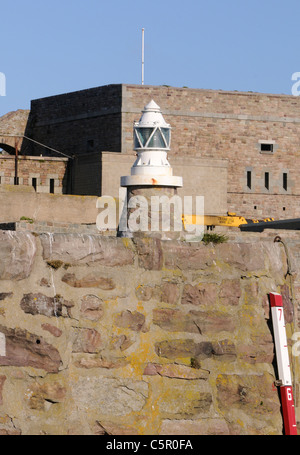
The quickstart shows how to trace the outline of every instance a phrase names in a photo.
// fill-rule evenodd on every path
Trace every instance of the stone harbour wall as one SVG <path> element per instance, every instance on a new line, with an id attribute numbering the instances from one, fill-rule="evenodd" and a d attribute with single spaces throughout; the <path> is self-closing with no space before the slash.
<path id="1" fill-rule="evenodd" d="M 268 293 L 275 291 L 283 293 L 288 339 L 295 328 L 286 255 L 283 245 L 266 239 L 224 243 L 218 245 L 142 238 L 130 239 L 83 234 L 67 234 L 0 231 L 0 434 L 19 435 L 233 435 L 278 435 L 284 432 L 278 391 L 275 386 L 274 345 L 270 320 Z M 293 376 L 298 375 L 293 359 Z"/>

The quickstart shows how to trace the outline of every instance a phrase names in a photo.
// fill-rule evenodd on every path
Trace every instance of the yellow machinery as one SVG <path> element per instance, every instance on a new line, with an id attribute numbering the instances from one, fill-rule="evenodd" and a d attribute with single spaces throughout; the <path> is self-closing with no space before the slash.
<path id="1" fill-rule="evenodd" d="M 236 214 L 228 212 L 228 216 L 219 216 L 203 215 L 205 216 L 197 215 L 182 215 L 183 226 L 190 225 L 202 225 L 206 226 L 212 230 L 215 226 L 240 227 L 242 225 L 257 223 L 268 222 L 275 220 L 272 218 L 267 218 L 262 220 L 252 219 L 247 219 L 241 216 L 236 216 Z"/>

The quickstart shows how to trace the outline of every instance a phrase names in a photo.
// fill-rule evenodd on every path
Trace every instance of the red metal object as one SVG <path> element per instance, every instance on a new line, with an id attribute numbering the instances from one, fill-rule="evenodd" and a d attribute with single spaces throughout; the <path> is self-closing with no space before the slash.
<path id="1" fill-rule="evenodd" d="M 283 297 L 279 294 L 275 293 L 271 293 L 269 294 L 270 302 L 270 306 L 273 307 L 283 307 L 282 298 Z"/>
<path id="2" fill-rule="evenodd" d="M 283 307 L 282 296 L 276 293 L 270 293 L 269 295 L 274 333 L 276 357 L 278 369 L 278 382 L 280 385 L 280 393 L 285 435 L 297 435 L 297 430 L 293 395 L 291 373 L 286 333 Z"/>
<path id="3" fill-rule="evenodd" d="M 292 386 L 281 386 L 280 391 L 282 407 L 284 426 L 285 435 L 297 435 L 297 429 L 295 413 L 293 394 Z"/>

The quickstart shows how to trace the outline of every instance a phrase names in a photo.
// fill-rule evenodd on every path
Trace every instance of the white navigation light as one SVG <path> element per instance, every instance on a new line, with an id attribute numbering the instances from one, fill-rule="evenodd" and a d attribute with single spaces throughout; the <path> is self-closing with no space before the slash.
<path id="1" fill-rule="evenodd" d="M 166 123 L 161 113 L 159 106 L 152 100 L 145 108 L 139 122 L 134 123 L 135 150 L 139 151 L 142 149 L 155 149 L 170 150 L 170 132 L 171 128 L 169 124 Z"/>
<path id="2" fill-rule="evenodd" d="M 144 185 L 154 185 L 178 187 L 182 187 L 182 177 L 176 177 L 172 175 L 173 172 L 167 157 L 167 153 L 170 149 L 171 133 L 171 127 L 164 119 L 159 106 L 152 100 L 147 104 L 142 112 L 142 115 L 139 121 L 134 123 L 134 148 L 137 153 L 137 158 L 131 169 L 131 176 L 121 177 L 121 186 Z"/>

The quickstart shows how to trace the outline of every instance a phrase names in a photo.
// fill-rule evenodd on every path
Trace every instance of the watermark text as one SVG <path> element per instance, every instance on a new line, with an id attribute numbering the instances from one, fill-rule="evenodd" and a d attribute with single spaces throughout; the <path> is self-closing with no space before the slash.
<path id="1" fill-rule="evenodd" d="M 292 75 L 291 80 L 296 81 L 292 86 L 292 90 L 291 91 L 293 96 L 299 96 L 300 94 L 300 72 L 294 72 Z"/>
<path id="2" fill-rule="evenodd" d="M 98 197 L 96 207 L 101 210 L 97 217 L 96 222 L 97 230 L 102 231 L 117 230 L 122 233 L 145 232 L 181 232 L 184 238 L 188 241 L 198 240 L 202 239 L 204 231 L 204 226 L 202 222 L 198 222 L 190 224 L 184 222 L 184 214 L 193 214 L 203 219 L 204 211 L 204 196 L 184 196 L 174 195 L 170 197 L 165 195 L 146 197 L 139 195 L 132 196 L 127 200 L 126 190 L 120 187 L 119 192 L 118 205 L 116 199 L 110 196 Z"/>
<path id="3" fill-rule="evenodd" d="M 6 96 L 6 77 L 4 73 L 0 72 L 0 96 Z"/>

